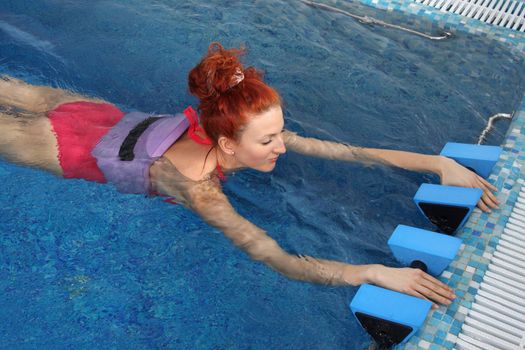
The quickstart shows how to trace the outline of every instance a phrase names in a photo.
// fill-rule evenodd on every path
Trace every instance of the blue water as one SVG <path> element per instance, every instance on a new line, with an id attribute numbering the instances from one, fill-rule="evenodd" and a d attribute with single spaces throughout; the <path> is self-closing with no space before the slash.
<path id="1" fill-rule="evenodd" d="M 0 73 L 12 75 L 33 83 L 64 87 L 112 101 L 126 110 L 177 112 L 196 101 L 186 92 L 187 72 L 201 57 L 211 41 L 220 41 L 227 47 L 245 44 L 249 49 L 244 61 L 266 71 L 266 79 L 284 95 L 287 128 L 306 135 L 371 147 L 383 147 L 437 154 L 446 141 L 475 142 L 490 114 L 513 111 L 524 92 L 524 60 L 493 41 L 461 34 L 446 42 L 433 42 L 397 31 L 361 25 L 347 17 L 312 9 L 294 1 L 159 1 L 115 0 L 82 2 L 49 0 L 3 0 L 0 4 Z M 164 204 L 161 200 L 118 193 L 114 188 L 77 180 L 63 180 L 43 172 L 0 162 L 0 349 L 165 349 L 359 349 L 370 341 L 347 309 L 356 287 L 326 287 L 288 280 L 261 264 L 252 262 L 225 238 L 182 207 Z M 397 264 L 385 244 L 397 223 L 433 229 L 416 211 L 411 199 L 420 183 L 439 180 L 434 176 L 384 168 L 369 168 L 287 154 L 271 175 L 248 171 L 233 175 L 224 188 L 239 212 L 265 229 L 288 251 L 357 263 Z M 350 2 L 336 2 L 340 8 L 435 32 L 433 24 L 404 16 L 387 14 Z M 492 144 L 500 144 L 509 123 L 502 122 L 488 140 Z"/>

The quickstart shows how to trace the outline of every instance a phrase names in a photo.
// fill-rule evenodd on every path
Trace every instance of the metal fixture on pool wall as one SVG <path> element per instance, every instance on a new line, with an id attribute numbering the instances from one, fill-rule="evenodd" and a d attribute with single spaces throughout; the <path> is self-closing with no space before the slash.
<path id="1" fill-rule="evenodd" d="M 380 20 L 367 16 L 359 16 L 332 6 L 307 0 L 300 0 L 305 4 L 311 7 L 322 9 L 324 10 L 342 14 L 353 18 L 364 24 L 375 24 L 404 31 L 432 40 L 443 40 L 447 39 L 452 36 L 452 32 L 443 32 L 443 35 L 439 36 L 433 36 L 400 26 L 384 22 Z"/>
<path id="2" fill-rule="evenodd" d="M 478 140 L 478 145 L 482 144 L 484 142 L 487 135 L 489 133 L 493 126 L 493 124 L 496 120 L 501 119 L 507 119 L 512 120 L 514 115 L 514 112 L 510 113 L 512 114 L 498 113 L 490 117 L 489 119 L 486 127 L 482 132 Z"/>

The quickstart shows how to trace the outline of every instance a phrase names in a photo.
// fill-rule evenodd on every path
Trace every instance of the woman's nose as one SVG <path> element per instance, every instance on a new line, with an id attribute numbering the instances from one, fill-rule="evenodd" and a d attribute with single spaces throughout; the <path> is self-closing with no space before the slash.
<path id="1" fill-rule="evenodd" d="M 284 141 L 282 137 L 279 137 L 278 140 L 279 141 L 274 150 L 275 153 L 278 154 L 282 154 L 286 152 L 286 147 Z"/>

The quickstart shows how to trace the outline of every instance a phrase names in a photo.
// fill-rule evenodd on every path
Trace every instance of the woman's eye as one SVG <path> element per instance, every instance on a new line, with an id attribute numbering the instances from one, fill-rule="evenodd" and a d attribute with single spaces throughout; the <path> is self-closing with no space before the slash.
<path id="1" fill-rule="evenodd" d="M 264 145 L 266 145 L 270 144 L 271 140 L 267 141 L 261 143 Z"/>

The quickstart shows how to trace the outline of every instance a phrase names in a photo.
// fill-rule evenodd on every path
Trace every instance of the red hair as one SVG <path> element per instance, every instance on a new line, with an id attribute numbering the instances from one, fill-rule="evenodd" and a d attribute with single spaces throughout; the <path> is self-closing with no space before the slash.
<path id="1" fill-rule="evenodd" d="M 248 116 L 261 113 L 276 105 L 281 105 L 281 99 L 277 91 L 264 83 L 262 78 L 263 74 L 253 67 L 244 68 L 239 57 L 245 53 L 245 48 L 235 49 L 225 49 L 220 43 L 214 42 L 209 46 L 207 55 L 189 73 L 189 92 L 198 98 L 201 123 L 208 137 L 216 144 L 220 135 L 237 140 L 243 127 L 248 121 Z M 238 82 L 239 73 L 244 74 L 244 79 Z"/>

